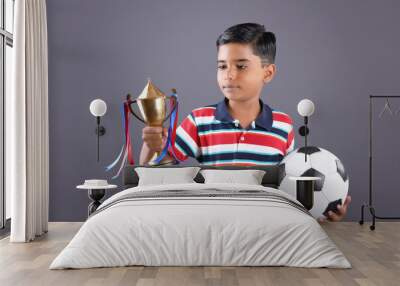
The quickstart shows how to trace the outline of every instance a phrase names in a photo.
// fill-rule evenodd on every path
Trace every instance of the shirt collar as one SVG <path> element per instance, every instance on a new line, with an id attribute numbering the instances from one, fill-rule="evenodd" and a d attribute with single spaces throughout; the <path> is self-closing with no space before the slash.
<path id="1" fill-rule="evenodd" d="M 273 121 L 272 118 L 272 109 L 260 99 L 259 102 L 260 102 L 261 110 L 260 114 L 258 115 L 255 121 L 255 124 L 267 130 L 270 130 L 272 126 Z M 215 118 L 220 121 L 225 122 L 235 122 L 235 121 L 229 113 L 227 103 L 228 105 L 228 100 L 229 99 L 226 98 L 217 104 L 216 109 Z"/>

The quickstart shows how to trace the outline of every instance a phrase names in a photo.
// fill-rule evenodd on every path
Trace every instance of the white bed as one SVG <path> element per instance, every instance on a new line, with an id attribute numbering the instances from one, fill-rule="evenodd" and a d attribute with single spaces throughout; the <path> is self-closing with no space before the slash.
<path id="1" fill-rule="evenodd" d="M 275 266 L 350 268 L 350 263 L 327 235 L 316 220 L 296 200 L 276 189 L 262 186 L 230 184 L 205 184 L 192 183 L 186 184 L 139 186 L 125 190 L 111 197 L 100 206 L 97 212 L 86 221 L 72 240 L 50 265 L 50 269 L 105 267 L 136 265 L 155 266 Z"/>

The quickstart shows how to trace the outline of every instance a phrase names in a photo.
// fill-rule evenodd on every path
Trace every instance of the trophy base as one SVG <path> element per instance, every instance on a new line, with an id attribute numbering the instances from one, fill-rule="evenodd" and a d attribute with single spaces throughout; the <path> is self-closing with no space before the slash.
<path id="1" fill-rule="evenodd" d="M 156 163 L 155 159 L 160 155 L 157 153 L 155 153 L 152 158 L 147 164 L 147 165 L 152 166 L 157 166 L 170 165 L 174 165 L 175 161 L 174 159 L 170 158 L 165 158 L 165 157 L 158 163 Z"/>

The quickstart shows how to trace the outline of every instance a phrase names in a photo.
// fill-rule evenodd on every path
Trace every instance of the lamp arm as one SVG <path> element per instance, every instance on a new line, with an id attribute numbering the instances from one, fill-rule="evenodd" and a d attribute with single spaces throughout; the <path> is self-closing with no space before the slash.
<path id="1" fill-rule="evenodd" d="M 308 150 L 307 145 L 307 139 L 308 131 L 307 133 L 308 127 L 308 116 L 306 116 L 304 117 L 305 131 L 306 129 L 305 136 L 305 162 L 307 162 L 307 154 Z"/>
<path id="2" fill-rule="evenodd" d="M 100 134 L 99 136 L 100 132 L 100 116 L 98 116 L 96 117 L 97 125 L 97 162 L 99 162 L 99 138 Z"/>

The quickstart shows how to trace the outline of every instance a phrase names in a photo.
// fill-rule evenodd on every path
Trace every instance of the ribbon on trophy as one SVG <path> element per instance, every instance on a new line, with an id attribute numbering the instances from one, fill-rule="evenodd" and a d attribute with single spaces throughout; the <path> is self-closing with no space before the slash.
<path id="1" fill-rule="evenodd" d="M 178 103 L 176 91 L 175 89 L 172 89 L 172 93 L 170 99 L 170 110 L 172 110 L 170 115 L 170 119 L 167 138 L 166 143 L 160 155 L 154 160 L 156 165 L 160 164 L 161 160 L 167 155 L 169 149 L 171 153 L 175 160 L 180 161 L 177 157 L 175 151 L 176 146 L 175 148 L 176 133 L 178 118 Z"/>
<path id="2" fill-rule="evenodd" d="M 123 103 L 121 107 L 122 123 L 123 128 L 125 137 L 125 142 L 122 147 L 120 152 L 116 159 L 109 165 L 106 167 L 106 171 L 110 171 L 120 160 L 122 156 L 122 159 L 120 167 L 115 176 L 111 177 L 113 179 L 117 178 L 120 174 L 123 168 L 126 164 L 127 159 L 130 165 L 134 165 L 134 161 L 132 149 L 130 133 L 129 126 L 129 117 L 130 113 L 129 106 L 132 102 L 131 98 L 129 93 L 126 99 Z"/>
<path id="3" fill-rule="evenodd" d="M 117 165 L 121 159 L 120 167 L 116 174 L 112 179 L 118 178 L 128 160 L 130 165 L 134 165 L 134 161 L 129 128 L 129 124 L 130 114 L 134 115 L 139 120 L 145 123 L 152 123 L 148 121 L 151 116 L 147 116 L 146 113 L 153 114 L 158 112 L 160 102 L 156 103 L 156 100 L 162 99 L 163 105 L 165 109 L 165 99 L 167 96 L 163 95 L 149 80 L 147 85 L 138 99 L 132 100 L 129 93 L 121 107 L 122 123 L 125 137 L 125 141 L 118 156 L 111 164 L 106 167 L 106 171 L 109 171 Z M 165 110 L 162 120 L 156 120 L 158 125 L 159 123 L 162 128 L 162 122 L 166 121 L 169 117 L 169 123 L 167 139 L 163 149 L 159 155 L 156 153 L 156 158 L 149 162 L 150 165 L 170 164 L 171 161 L 166 162 L 161 162 L 168 152 L 168 150 L 175 160 L 180 161 L 176 155 L 176 149 L 175 145 L 177 124 L 178 122 L 178 100 L 176 90 L 172 88 L 172 95 L 168 97 L 170 100 L 170 114 L 165 117 Z M 132 103 L 137 103 L 142 113 L 143 119 L 138 116 L 133 110 L 131 106 Z M 147 106 L 141 102 L 147 99 Z"/>

